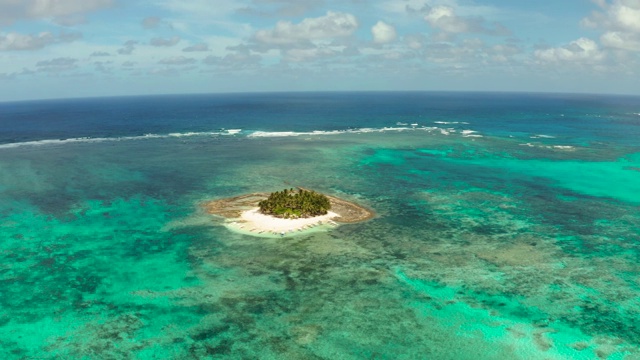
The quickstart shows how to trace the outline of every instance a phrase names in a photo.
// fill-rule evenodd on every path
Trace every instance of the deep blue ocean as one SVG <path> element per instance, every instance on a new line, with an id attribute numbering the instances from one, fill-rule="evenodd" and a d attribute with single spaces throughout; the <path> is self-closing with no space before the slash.
<path id="1" fill-rule="evenodd" d="M 640 96 L 501 93 L 374 92 L 370 93 L 294 93 L 183 95 L 34 101 L 0 103 L 0 358 L 8 359 L 640 359 Z M 266 239 L 228 230 L 223 219 L 205 213 L 203 202 L 255 192 L 277 191 L 293 185 L 309 188 L 362 204 L 376 212 L 374 220 L 308 233 Z"/>
<path id="2" fill-rule="evenodd" d="M 417 123 L 421 126 L 458 125 L 472 124 L 473 129 L 495 136 L 514 136 L 526 138 L 532 134 L 549 133 L 573 143 L 608 142 L 635 145 L 640 134 L 638 97 L 551 94 L 393 92 L 389 93 L 277 93 L 255 94 L 187 95 L 32 101 L 0 104 L 0 144 L 87 137 L 94 138 L 110 138 L 134 136 L 217 132 L 223 129 L 243 129 L 246 134 L 255 131 L 300 132 L 395 127 L 398 122 L 409 124 Z"/>

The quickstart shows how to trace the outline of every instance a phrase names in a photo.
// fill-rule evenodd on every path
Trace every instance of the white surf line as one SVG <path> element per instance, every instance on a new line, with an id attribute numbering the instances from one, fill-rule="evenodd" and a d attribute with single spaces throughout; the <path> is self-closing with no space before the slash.
<path id="1" fill-rule="evenodd" d="M 127 141 L 136 140 L 154 139 L 173 138 L 208 136 L 231 135 L 235 135 L 241 132 L 241 129 L 232 129 L 219 132 L 188 132 L 180 133 L 158 134 L 147 134 L 136 136 L 127 136 L 108 138 L 99 138 L 83 137 L 64 139 L 50 139 L 0 144 L 0 149 L 6 149 L 29 146 L 62 145 L 76 143 L 109 142 Z"/>

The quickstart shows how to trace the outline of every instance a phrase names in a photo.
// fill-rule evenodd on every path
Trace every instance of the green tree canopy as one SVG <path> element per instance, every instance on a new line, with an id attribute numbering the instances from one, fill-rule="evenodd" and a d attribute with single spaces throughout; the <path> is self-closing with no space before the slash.
<path id="1" fill-rule="evenodd" d="M 281 218 L 293 219 L 298 218 L 304 218 L 325 215 L 331 207 L 330 202 L 328 197 L 322 194 L 312 191 L 301 189 L 286 189 L 282 191 L 271 193 L 267 199 L 259 202 L 259 207 L 261 213 Z"/>

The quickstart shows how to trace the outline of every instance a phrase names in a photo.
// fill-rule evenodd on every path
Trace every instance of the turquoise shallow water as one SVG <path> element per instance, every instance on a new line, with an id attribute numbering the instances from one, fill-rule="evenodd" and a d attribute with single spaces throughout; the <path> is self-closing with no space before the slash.
<path id="1" fill-rule="evenodd" d="M 0 357 L 8 359 L 211 359 L 640 359 L 640 268 L 640 148 L 627 144 L 593 144 L 568 148 L 557 147 L 559 140 L 542 138 L 531 144 L 506 136 L 467 137 L 435 131 L 408 130 L 285 137 L 210 136 L 153 138 L 0 148 Z M 256 238 L 227 231 L 219 220 L 200 211 L 202 201 L 257 191 L 280 190 L 288 184 L 300 185 L 355 201 L 374 209 L 379 216 L 369 222 L 338 227 L 329 232 L 274 239 Z"/>

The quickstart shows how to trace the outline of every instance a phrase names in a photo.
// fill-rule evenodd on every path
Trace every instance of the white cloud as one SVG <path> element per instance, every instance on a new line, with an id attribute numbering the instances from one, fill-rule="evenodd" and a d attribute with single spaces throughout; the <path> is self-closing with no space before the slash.
<path id="1" fill-rule="evenodd" d="M 324 0 L 252 0 L 252 5 L 241 8 L 237 10 L 238 14 L 263 17 L 275 17 L 279 18 L 286 17 L 293 17 L 300 16 L 315 8 L 321 7 L 324 3 Z"/>
<path id="2" fill-rule="evenodd" d="M 41 72 L 56 73 L 73 70 L 77 68 L 77 61 L 79 60 L 67 57 L 62 58 L 57 58 L 50 60 L 36 62 L 37 71 Z"/>
<path id="3" fill-rule="evenodd" d="M 115 4 L 115 0 L 0 0 L 0 23 L 11 23 L 21 19 L 32 19 L 53 18 L 56 22 L 71 23 L 83 21 L 82 15 L 91 12 L 102 9 L 111 7 Z"/>
<path id="4" fill-rule="evenodd" d="M 444 6 L 438 6 L 431 9 L 424 18 L 432 27 L 446 32 L 459 33 L 468 32 L 470 28 L 469 24 L 455 15 L 453 8 Z"/>
<path id="5" fill-rule="evenodd" d="M 591 15 L 583 20 L 583 25 L 591 27 L 601 27 L 613 30 L 632 32 L 640 32 L 640 1 L 636 0 L 615 0 L 611 3 L 600 1 L 599 5 L 603 11 L 594 11 Z"/>
<path id="6" fill-rule="evenodd" d="M 16 73 L 0 73 L 0 80 L 11 80 L 15 79 L 16 75 Z"/>
<path id="7" fill-rule="evenodd" d="M 403 37 L 405 43 L 409 48 L 413 50 L 417 50 L 421 49 L 425 46 L 427 42 L 427 38 L 422 34 L 411 34 Z"/>
<path id="8" fill-rule="evenodd" d="M 94 69 L 98 72 L 105 74 L 111 73 L 113 68 L 112 66 L 112 62 L 109 61 L 105 62 L 99 61 L 97 61 L 93 63 L 95 65 Z"/>
<path id="9" fill-rule="evenodd" d="M 82 37 L 82 35 L 78 33 L 72 33 L 68 34 L 64 33 L 57 36 L 49 32 L 44 32 L 37 34 L 22 34 L 13 32 L 5 35 L 0 35 L 0 51 L 12 51 L 35 50 L 41 49 L 47 46 L 57 43 L 74 41 Z"/>
<path id="10" fill-rule="evenodd" d="M 338 53 L 334 50 L 326 47 L 316 47 L 318 48 L 300 49 L 291 49 L 286 51 L 285 56 L 285 60 L 291 62 L 302 62 L 307 61 L 316 60 L 320 58 L 325 58 L 334 56 Z"/>
<path id="11" fill-rule="evenodd" d="M 150 40 L 150 45 L 158 47 L 170 47 L 176 45 L 181 39 L 177 36 L 173 36 L 173 37 L 166 39 L 157 37 Z"/>
<path id="12" fill-rule="evenodd" d="M 371 32 L 373 37 L 373 41 L 378 44 L 384 44 L 389 43 L 395 41 L 397 37 L 397 33 L 395 27 L 386 23 L 382 21 L 378 21 L 371 29 Z"/>
<path id="13" fill-rule="evenodd" d="M 154 16 L 149 16 L 151 17 L 147 17 L 142 20 L 141 24 L 143 28 L 148 30 L 157 29 L 168 29 L 173 30 L 174 28 L 172 24 L 158 17 Z"/>
<path id="14" fill-rule="evenodd" d="M 450 34 L 471 33 L 483 33 L 489 35 L 498 35 L 502 36 L 510 34 L 510 31 L 503 26 L 497 23 L 490 26 L 487 25 L 485 20 L 481 17 L 464 17 L 457 15 L 455 9 L 449 6 L 436 6 L 429 9 L 424 17 L 425 21 L 433 28 Z"/>
<path id="15" fill-rule="evenodd" d="M 428 2 L 424 0 L 406 0 L 402 1 L 392 0 L 387 0 L 381 2 L 376 5 L 381 11 L 385 13 L 389 13 L 404 14 L 408 12 L 414 12 L 418 11 L 426 6 L 427 7 L 429 6 Z"/>
<path id="16" fill-rule="evenodd" d="M 540 50 L 536 50 L 534 54 L 537 59 L 543 62 L 549 63 L 568 62 L 595 63 L 602 61 L 606 55 L 599 49 L 598 44 L 593 40 L 586 38 L 581 38 L 572 42 L 565 46 Z"/>
<path id="17" fill-rule="evenodd" d="M 152 29 L 157 27 L 162 21 L 160 18 L 152 16 L 153 17 L 148 17 L 142 20 L 142 26 L 147 29 Z"/>
<path id="18" fill-rule="evenodd" d="M 601 11 L 596 11 L 582 21 L 583 25 L 594 28 L 601 28 L 605 30 L 604 34 L 601 37 L 602 46 L 629 51 L 640 51 L 640 0 L 613 0 L 613 2 L 599 1 L 598 4 L 601 8 Z"/>
<path id="19" fill-rule="evenodd" d="M 450 43 L 441 43 L 431 44 L 426 51 L 426 57 L 431 62 L 440 64 L 450 68 L 454 67 L 457 68 L 465 67 L 472 63 L 478 65 L 479 65 L 484 57 L 486 57 L 486 45 L 481 39 L 465 39 L 458 44 Z"/>
<path id="20" fill-rule="evenodd" d="M 259 67 L 262 60 L 262 57 L 256 54 L 252 54 L 248 51 L 237 51 L 237 52 L 221 57 L 211 55 L 204 59 L 203 64 L 210 65 L 229 70 L 239 70 Z"/>
<path id="21" fill-rule="evenodd" d="M 208 44 L 204 43 L 199 43 L 187 47 L 182 50 L 184 52 L 204 52 L 209 51 L 209 47 Z"/>
<path id="22" fill-rule="evenodd" d="M 603 46 L 619 49 L 633 51 L 640 51 L 640 37 L 633 34 L 623 32 L 613 31 L 609 31 L 602 35 L 600 39 Z"/>
<path id="23" fill-rule="evenodd" d="M 30 1 L 27 1 L 29 14 L 35 17 L 53 17 L 71 15 L 79 13 L 84 13 L 111 6 L 115 3 L 113 0 L 42 0 L 34 0 Z"/>
<path id="24" fill-rule="evenodd" d="M 612 7 L 610 12 L 616 24 L 620 29 L 632 32 L 640 32 L 640 1 L 626 1 L 623 3 L 619 2 Z"/>
<path id="25" fill-rule="evenodd" d="M 250 24 L 237 21 L 233 17 L 245 1 L 231 0 L 191 0 L 187 1 L 183 0 L 154 0 L 154 5 L 158 6 L 171 14 L 165 16 L 163 23 L 172 29 L 183 33 L 185 37 L 202 38 L 204 34 L 220 34 L 221 30 L 226 34 L 232 34 L 237 37 L 249 37 L 254 31 Z"/>
<path id="26" fill-rule="evenodd" d="M 149 71 L 148 70 L 148 74 L 153 76 L 157 75 L 162 76 L 178 76 L 180 75 L 180 71 L 178 69 L 174 68 L 170 68 L 166 67 L 168 68 L 156 68 Z"/>
<path id="27" fill-rule="evenodd" d="M 4 51 L 17 50 L 29 50 L 40 49 L 48 45 L 55 43 L 55 38 L 53 34 L 49 32 L 45 32 L 35 35 L 31 35 L 15 33 L 9 33 L 9 34 L 0 36 L 0 50 Z"/>
<path id="28" fill-rule="evenodd" d="M 135 49 L 135 47 L 138 43 L 138 42 L 133 40 L 129 40 L 125 42 L 123 47 L 117 50 L 118 54 L 123 55 L 131 55 Z"/>
<path id="29" fill-rule="evenodd" d="M 257 31 L 254 37 L 257 42 L 272 45 L 286 45 L 317 40 L 329 39 L 348 36 L 354 33 L 358 27 L 358 22 L 355 16 L 345 13 L 328 11 L 326 15 L 315 18 L 306 18 L 297 24 L 287 21 L 279 21 L 273 29 L 261 30 Z"/>
<path id="30" fill-rule="evenodd" d="M 158 62 L 159 64 L 170 65 L 186 65 L 195 63 L 197 61 L 194 59 L 181 56 L 176 56 L 178 57 L 174 57 L 166 58 Z"/>
<path id="31" fill-rule="evenodd" d="M 174 13 L 177 13 L 192 18 L 201 19 L 199 18 L 217 19 L 222 18 L 234 13 L 239 7 L 238 2 L 234 0 L 216 0 L 214 5 L 210 0 L 191 0 L 187 1 L 181 0 L 165 0 L 158 3 L 160 6 Z"/>
<path id="32" fill-rule="evenodd" d="M 513 44 L 498 44 L 491 47 L 490 51 L 488 52 L 491 59 L 492 60 L 497 63 L 504 63 L 513 62 L 515 56 L 519 55 L 523 52 L 521 48 Z"/>

